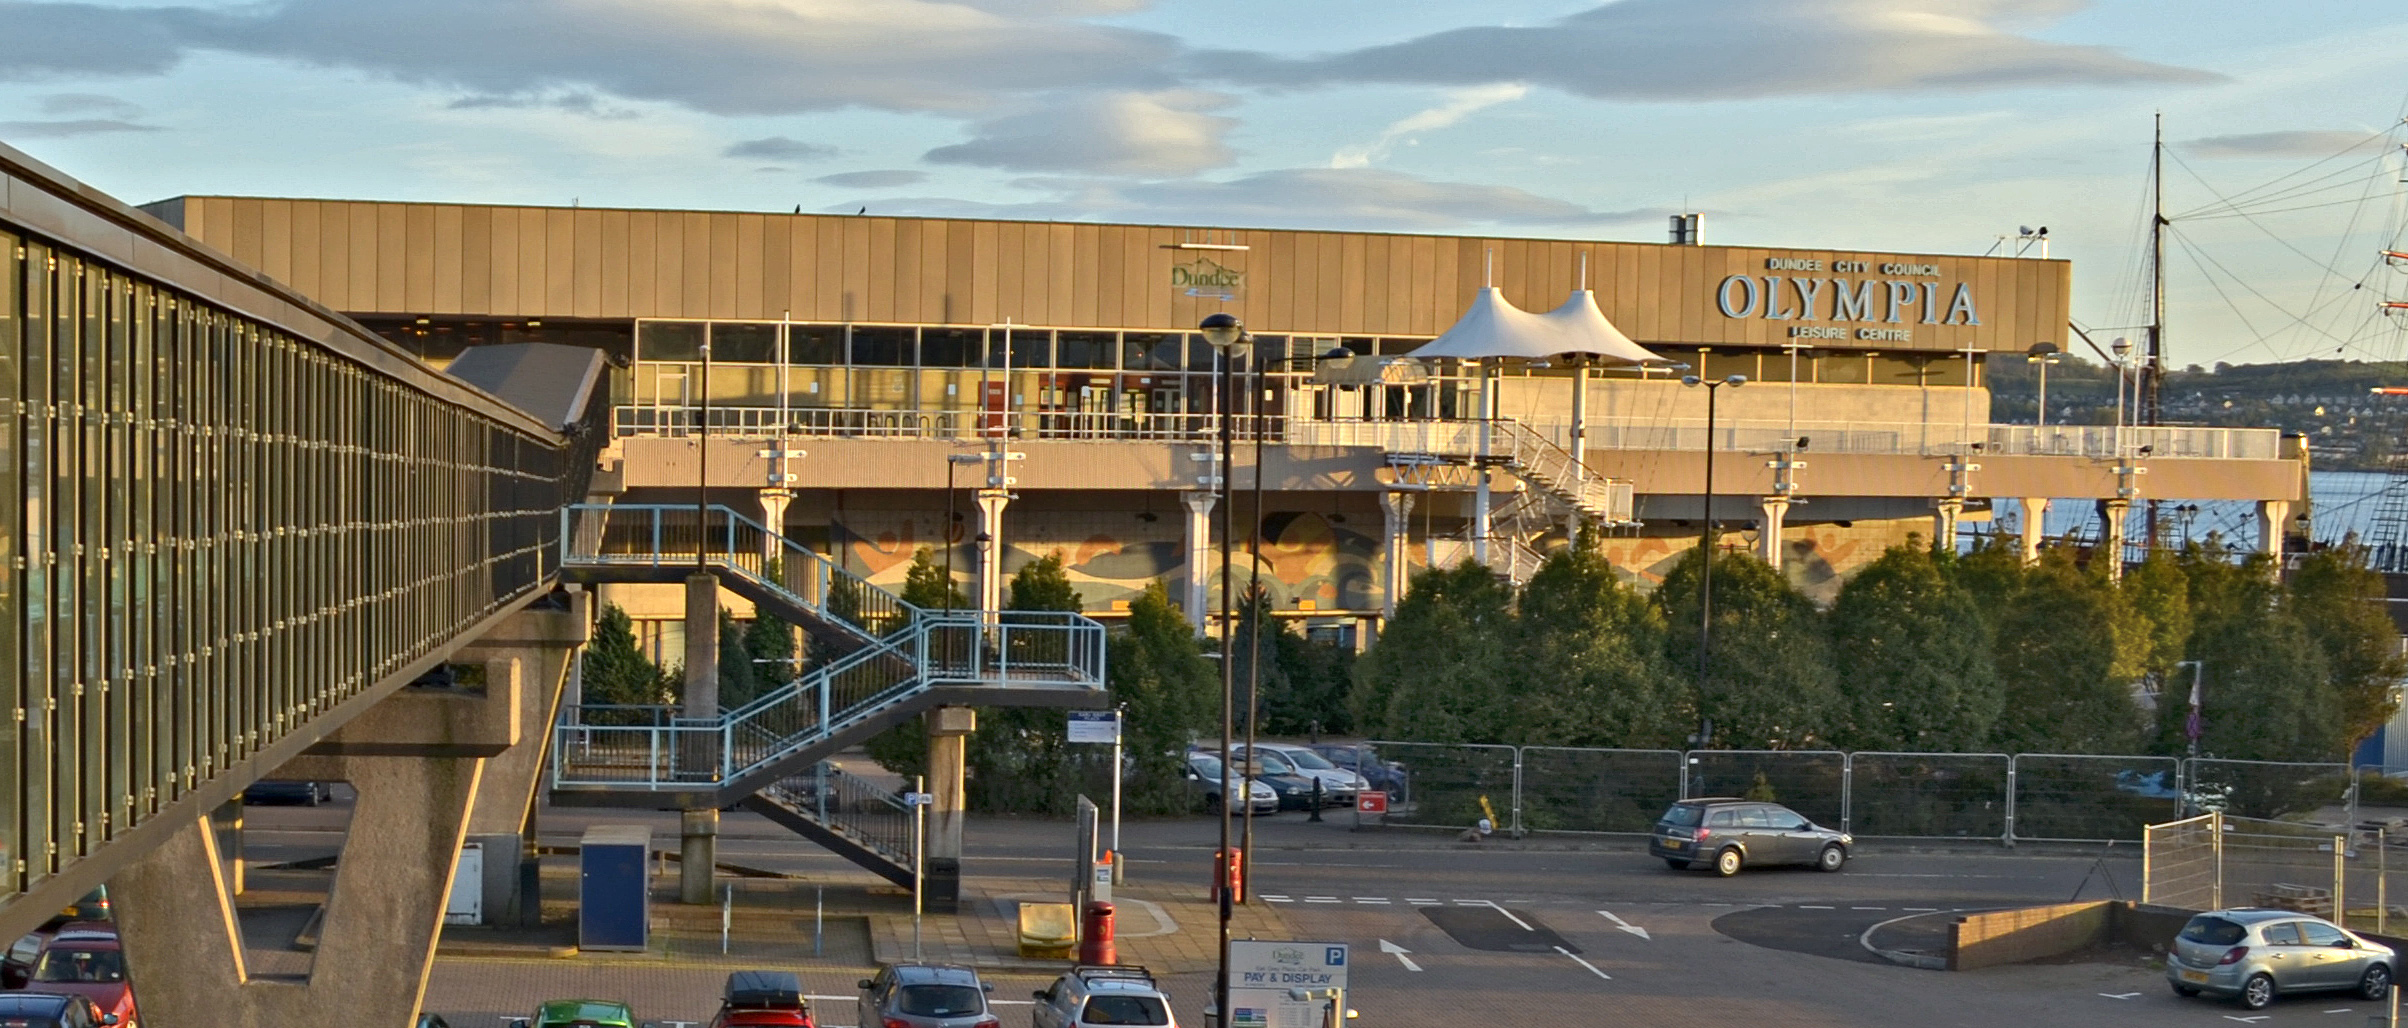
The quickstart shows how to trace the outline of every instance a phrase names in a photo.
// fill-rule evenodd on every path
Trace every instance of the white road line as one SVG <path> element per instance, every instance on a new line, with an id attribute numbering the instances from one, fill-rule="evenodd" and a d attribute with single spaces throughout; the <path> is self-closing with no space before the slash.
<path id="1" fill-rule="evenodd" d="M 1261 898 L 1272 901 L 1287 901 L 1289 897 L 1283 894 L 1259 894 Z"/>
<path id="2" fill-rule="evenodd" d="M 1485 905 L 1497 911 L 1527 931 L 1536 931 L 1532 926 L 1501 906 L 1494 902 L 1482 901 L 1481 905 Z"/>
<path id="3" fill-rule="evenodd" d="M 1489 901 L 1479 900 L 1473 900 L 1457 899 L 1453 901 L 1456 905 L 1474 907 L 1490 905 Z"/>
<path id="4" fill-rule="evenodd" d="M 1799 905 L 1799 909 L 1822 910 L 1833 910 L 1837 908 L 1826 905 Z"/>
<path id="5" fill-rule="evenodd" d="M 1652 940 L 1646 928 L 1630 924 L 1611 912 L 1604 910 L 1598 910 L 1597 913 L 1612 921 L 1622 931 L 1636 936 L 1644 940 Z"/>
<path id="6" fill-rule="evenodd" d="M 1272 896 L 1264 896 L 1263 898 L 1272 903 L 1291 903 L 1295 902 L 1291 898 L 1283 896 L 1274 897 Z"/>
<path id="7" fill-rule="evenodd" d="M 1712 907 L 1729 907 L 1736 906 L 1736 904 L 1725 902 L 1707 902 L 1700 905 Z"/>
<path id="8" fill-rule="evenodd" d="M 1337 904 L 1343 901 L 1335 897 L 1306 897 L 1304 902 L 1308 904 Z"/>
<path id="9" fill-rule="evenodd" d="M 1555 946 L 1556 951 L 1572 959 L 1602 979 L 1612 981 L 1612 977 L 1579 956 L 1570 952 L 1562 946 Z"/>
<path id="10" fill-rule="evenodd" d="M 2325 1014 L 2344 1014 L 2354 1012 L 2354 1008 L 2336 1008 L 2322 1011 Z M 2137 993 L 2132 995 L 2138 995 Z"/>
<path id="11" fill-rule="evenodd" d="M 2238 1016 L 2232 1015 L 2224 1015 L 2226 1020 L 2234 1021 L 2244 1023 L 2254 1023 L 2269 1019 L 2271 1015 Z"/>
<path id="12" fill-rule="evenodd" d="M 1389 898 L 1383 897 L 1359 897 L 1353 897 L 1354 902 L 1361 904 L 1374 904 L 1385 905 L 1391 902 Z"/>
<path id="13" fill-rule="evenodd" d="M 2126 1000 L 2138 997 L 2143 994 L 2138 992 L 2132 992 L 2119 994 L 2099 993 L 2101 997 L 2119 1000 Z"/>
<path id="14" fill-rule="evenodd" d="M 1422 968 L 1407 956 L 1410 951 L 1387 940 L 1380 938 L 1379 943 L 1382 952 L 1395 956 L 1406 969 L 1413 972 L 1422 972 Z"/>
<path id="15" fill-rule="evenodd" d="M 1937 912 L 1939 908 L 1911 907 L 1903 907 L 1899 909 L 1910 912 Z"/>
<path id="16" fill-rule="evenodd" d="M 1443 905 L 1441 901 L 1436 899 L 1422 898 L 1408 898 L 1404 901 L 1409 904 L 1428 905 Z"/>
<path id="17" fill-rule="evenodd" d="M 1856 911 L 1883 911 L 1888 908 L 1875 906 L 1853 906 L 1849 909 Z"/>

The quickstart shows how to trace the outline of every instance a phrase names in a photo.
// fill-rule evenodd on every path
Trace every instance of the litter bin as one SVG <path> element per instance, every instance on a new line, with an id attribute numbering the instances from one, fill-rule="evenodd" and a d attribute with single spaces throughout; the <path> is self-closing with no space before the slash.
<path id="1" fill-rule="evenodd" d="M 1117 963 L 1114 935 L 1115 927 L 1115 906 L 1107 902 L 1092 902 L 1087 904 L 1079 944 L 1079 963 L 1085 965 L 1112 965 Z"/>
<path id="2" fill-rule="evenodd" d="M 648 946 L 648 868 L 650 828 L 642 826 L 591 826 L 582 836 L 580 849 L 579 946 L 585 950 L 645 950 Z"/>

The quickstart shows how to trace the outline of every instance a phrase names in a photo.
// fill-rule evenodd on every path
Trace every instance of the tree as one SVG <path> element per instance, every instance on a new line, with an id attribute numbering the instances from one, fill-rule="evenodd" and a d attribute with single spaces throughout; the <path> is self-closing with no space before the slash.
<path id="1" fill-rule="evenodd" d="M 663 705 L 673 702 L 675 676 L 643 655 L 634 635 L 630 616 L 617 604 L 606 604 L 600 614 L 584 654 L 581 675 L 584 703 L 596 705 L 635 706 Z M 588 723 L 611 723 L 604 718 L 587 717 Z"/>
<path id="2" fill-rule="evenodd" d="M 1011 610 L 1077 612 L 1084 609 L 1083 597 L 1070 582 L 1062 553 L 1057 551 L 1025 564 L 1010 579 L 1006 607 Z"/>
<path id="3" fill-rule="evenodd" d="M 900 595 L 904 601 L 918 607 L 930 610 L 953 609 L 969 609 L 974 606 L 960 590 L 946 579 L 946 569 L 936 562 L 931 548 L 921 547 L 915 551 L 912 563 L 907 569 L 905 586 Z"/>
<path id="4" fill-rule="evenodd" d="M 1573 545 L 1550 556 L 1522 589 L 1516 621 L 1521 650 L 1518 716 L 1512 719 L 1514 729 L 1497 741 L 1545 745 L 1654 748 L 1678 743 L 1693 717 L 1684 689 L 1665 659 L 1666 626 L 1661 611 L 1616 577 L 1585 529 Z"/>
<path id="5" fill-rule="evenodd" d="M 2116 677 L 2119 652 L 2115 622 L 2116 603 L 2113 588 L 2104 578 L 2076 567 L 2068 550 L 2051 548 L 2020 580 L 2014 592 L 1996 612 L 1996 669 L 2006 698 L 1996 733 L 1997 745 L 2010 752 L 2127 753 L 2137 745 L 2139 720 L 2129 680 Z"/>
<path id="6" fill-rule="evenodd" d="M 796 642 L 794 626 L 764 611 L 756 611 L 756 617 L 745 629 L 741 642 L 750 662 L 756 697 L 787 685 L 797 677 L 799 670 L 796 663 Z"/>
<path id="7" fill-rule="evenodd" d="M 1816 608 L 1768 564 L 1742 552 L 1714 557 L 1713 631 L 1707 673 L 1702 688 L 1691 678 L 1691 703 L 1700 720 L 1713 722 L 1713 743 L 1731 748 L 1804 749 L 1828 745 L 1828 732 L 1841 707 L 1823 626 Z M 1702 564 L 1694 548 L 1669 571 L 1654 597 L 1668 624 L 1666 651 L 1676 674 L 1692 673 L 1699 649 L 1699 580 Z"/>
<path id="8" fill-rule="evenodd" d="M 2220 561 L 2202 561 L 2193 573 L 2213 580 L 2215 604 L 2200 611 L 2189 654 L 2201 663 L 2203 754 L 2224 758 L 2281 761 L 2328 761 L 2341 758 L 2347 742 L 2342 693 L 2331 676 L 2324 654 L 2264 558 L 2255 558 L 2237 566 Z M 2188 717 L 2187 690 L 2179 694 L 2168 691 L 2160 720 L 2170 729 Z"/>
<path id="9" fill-rule="evenodd" d="M 2340 728 L 2342 741 L 2351 745 L 2368 737 L 2397 712 L 2394 687 L 2408 671 L 2408 664 L 2396 651 L 2397 630 L 2386 613 L 2386 591 L 2382 576 L 2365 565 L 2365 551 L 2357 548 L 2332 548 L 2310 554 L 2294 568 L 2287 583 L 2292 607 L 2313 642 L 2322 653 L 2340 704 Z"/>
<path id="10" fill-rule="evenodd" d="M 718 702 L 723 710 L 739 708 L 758 695 L 760 691 L 744 628 L 727 608 L 720 607 L 717 616 Z"/>
<path id="11" fill-rule="evenodd" d="M 1513 592 L 1486 567 L 1467 561 L 1452 570 L 1430 569 L 1416 575 L 1377 645 L 1356 664 L 1356 715 L 1365 730 L 1385 737 L 1430 742 L 1488 742 L 1500 738 L 1512 727 L 1508 696 L 1527 664 L 1510 651 L 1515 638 L 1511 607 Z"/>
<path id="12" fill-rule="evenodd" d="M 1974 751 L 1987 743 L 2004 702 L 1995 672 L 1990 628 L 1971 591 L 1941 572 L 1942 559 L 1911 539 L 1907 544 L 1892 547 L 1843 586 L 1830 613 L 1830 637 L 1847 721 L 1836 737 L 1847 748 L 1920 752 Z"/>
<path id="13" fill-rule="evenodd" d="M 1124 809 L 1139 813 L 1174 813 L 1186 811 L 1193 801 L 1184 779 L 1186 746 L 1218 722 L 1219 685 L 1217 669 L 1204 656 L 1193 631 L 1160 582 L 1154 582 L 1131 602 L 1127 622 L 1111 639 L 1108 673 L 1114 700 L 1125 706 L 1124 749 L 1132 768 L 1123 796 Z"/>
<path id="14" fill-rule="evenodd" d="M 1109 748 L 1068 744 L 1065 717 L 1059 710 L 1012 707 L 984 709 L 966 751 L 968 801 L 974 809 L 1003 812 L 1056 814 L 1070 812 L 1084 786 L 1087 769 L 1096 771 L 1108 785 Z M 1084 601 L 1068 578 L 1063 557 L 1058 552 L 1024 564 L 1008 583 L 1008 610 L 1078 612 Z M 1042 647 L 1055 641 L 1040 635 L 1008 640 L 1017 651 L 1022 643 Z"/>

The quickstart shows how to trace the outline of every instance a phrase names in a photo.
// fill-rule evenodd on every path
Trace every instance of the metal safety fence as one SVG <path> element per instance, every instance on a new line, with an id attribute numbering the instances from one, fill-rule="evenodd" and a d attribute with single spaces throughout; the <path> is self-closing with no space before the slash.
<path id="1" fill-rule="evenodd" d="M 2408 914 L 2391 900 L 2391 864 L 2397 862 L 2408 872 L 2408 859 L 2393 861 L 2390 852 L 2408 845 L 2408 833 L 2388 823 L 2337 826 L 2209 813 L 2148 827 L 2144 847 L 2143 902 L 2202 910 L 2242 907 L 2289 909 L 2323 917 L 2356 929 L 2387 933 Z"/>
<path id="2" fill-rule="evenodd" d="M 2040 842 L 2143 842 L 2156 827 L 2212 811 L 2247 819 L 2320 825 L 2301 836 L 2325 839 L 2358 823 L 2362 806 L 2397 805 L 2404 815 L 2387 836 L 2408 839 L 2408 768 L 2131 755 L 1618 749 L 1376 741 L 1356 745 L 1350 760 L 1389 800 L 1382 824 L 1464 830 L 1489 817 L 1498 833 L 1644 834 L 1669 805 L 1684 798 L 1726 796 L 1778 802 L 1815 821 L 1862 837 Z"/>

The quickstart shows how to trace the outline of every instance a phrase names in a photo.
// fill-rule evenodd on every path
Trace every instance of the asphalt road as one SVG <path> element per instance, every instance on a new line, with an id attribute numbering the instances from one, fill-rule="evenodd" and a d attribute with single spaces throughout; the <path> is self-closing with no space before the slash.
<path id="1" fill-rule="evenodd" d="M 1316 825 L 1291 812 L 1257 822 L 1254 872 L 1259 901 L 1280 905 L 1302 937 L 1351 945 L 1355 1025 L 1707 1024 L 2004 1028 L 2065 1025 L 2226 1026 L 2238 1023 L 2359 1028 L 2376 1005 L 2331 996 L 2288 998 L 2262 1014 L 2172 996 L 2157 972 L 2136 964 L 2079 963 L 1955 973 L 1910 969 L 1872 959 L 1856 941 L 1873 923 L 1914 913 L 2137 895 L 2137 852 L 1919 847 L 1870 839 L 1843 873 L 1758 868 L 1731 879 L 1668 869 L 1626 841 L 1543 839 L 1470 845 L 1432 834 L 1351 830 L 1350 812 Z M 489 1028 L 539 998 L 603 990 L 629 996 L 647 1019 L 707 1019 L 724 968 L 441 960 L 427 1002 L 462 1028 Z M 1063 822 L 977 818 L 968 829 L 967 874 L 1027 877 L 1069 871 L 1068 828 Z M 1207 875 L 1218 823 L 1199 818 L 1125 824 L 1125 848 L 1132 876 Z M 721 831 L 722 861 L 816 876 L 861 873 L 752 815 L 729 813 Z M 333 851 L 345 813 L 340 805 L 323 808 L 251 808 L 249 859 L 304 859 Z M 549 810 L 540 818 L 546 843 L 571 844 L 589 823 L 648 823 L 664 841 L 674 834 L 674 815 L 645 812 Z M 1209 976 L 1191 974 L 1169 981 L 1184 1024 L 1199 1024 Z M 1042 979 L 998 978 L 999 1013 L 1010 1028 L 1026 1023 L 1022 997 Z M 826 996 L 848 996 L 855 968 L 805 968 L 807 987 Z M 850 1024 L 850 1001 L 822 1000 L 822 1024 Z"/>

